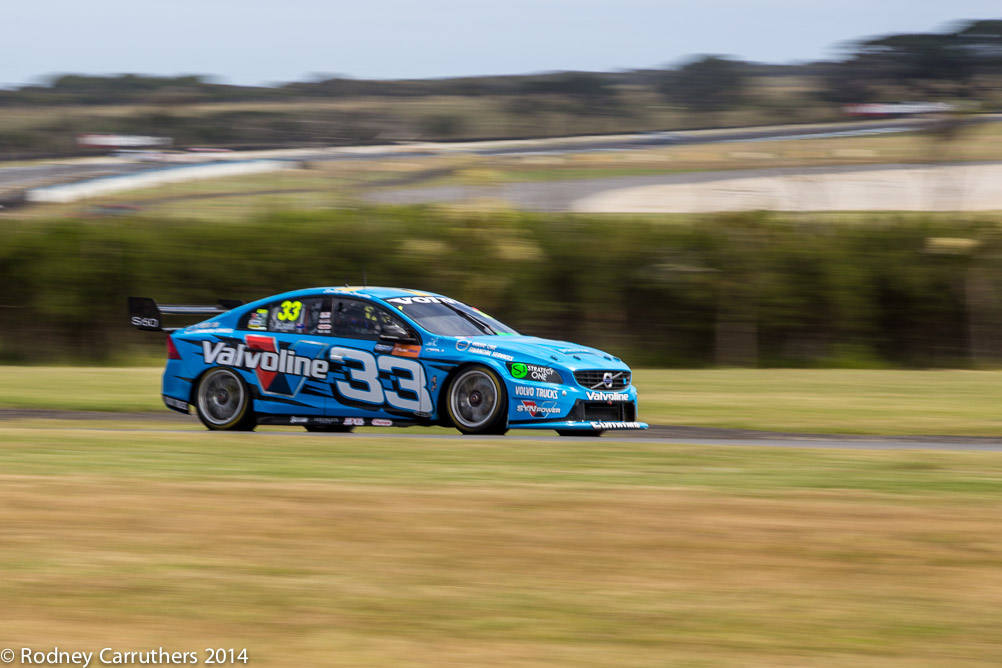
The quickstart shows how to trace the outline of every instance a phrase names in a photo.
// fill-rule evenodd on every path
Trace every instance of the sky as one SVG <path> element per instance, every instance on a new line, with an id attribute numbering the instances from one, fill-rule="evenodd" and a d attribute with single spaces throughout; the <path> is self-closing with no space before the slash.
<path id="1" fill-rule="evenodd" d="M 760 62 L 789 63 L 836 57 L 847 41 L 890 33 L 937 31 L 963 19 L 1002 18 L 1000 0 L 799 0 L 352 0 L 5 0 L 0 43 L 0 87 L 42 82 L 60 73 L 102 74 L 131 73 L 165 75 L 204 74 L 224 83 L 264 85 L 336 75 L 381 79 L 510 74 L 563 70 L 613 71 L 677 64 L 694 54 L 719 54 Z"/>

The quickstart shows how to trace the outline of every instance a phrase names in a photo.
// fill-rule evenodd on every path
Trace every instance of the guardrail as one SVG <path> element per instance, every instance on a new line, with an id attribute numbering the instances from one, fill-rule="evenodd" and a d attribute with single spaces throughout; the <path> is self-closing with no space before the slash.
<path id="1" fill-rule="evenodd" d="M 290 168 L 294 163 L 286 160 L 252 160 L 246 161 L 174 166 L 144 171 L 136 174 L 106 176 L 68 184 L 48 186 L 30 190 L 25 193 L 25 201 L 39 203 L 65 203 L 102 195 L 143 188 L 202 179 L 277 171 Z"/>

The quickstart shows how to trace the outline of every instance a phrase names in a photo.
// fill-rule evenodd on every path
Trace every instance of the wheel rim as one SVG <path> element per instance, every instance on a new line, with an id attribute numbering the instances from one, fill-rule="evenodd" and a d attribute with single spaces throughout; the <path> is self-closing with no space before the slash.
<path id="1" fill-rule="evenodd" d="M 484 427 L 493 419 L 498 401 L 498 391 L 495 382 L 486 372 L 474 370 L 465 373 L 456 380 L 450 393 L 450 402 L 454 418 L 465 427 L 473 429 Z"/>
<path id="2" fill-rule="evenodd" d="M 224 371 L 213 371 L 207 376 L 200 385 L 199 394 L 199 406 L 206 419 L 213 424 L 222 425 L 229 423 L 238 417 L 244 406 L 244 390 L 243 386 L 232 372 Z"/>

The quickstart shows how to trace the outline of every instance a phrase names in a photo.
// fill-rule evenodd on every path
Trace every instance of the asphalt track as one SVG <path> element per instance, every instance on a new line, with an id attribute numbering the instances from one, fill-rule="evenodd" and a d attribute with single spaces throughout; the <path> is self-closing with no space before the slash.
<path id="1" fill-rule="evenodd" d="M 605 432 L 601 442 L 634 441 L 662 445 L 697 445 L 731 447 L 756 447 L 810 449 L 978 451 L 1002 453 L 1002 438 L 937 435 L 878 436 L 869 435 L 813 434 L 682 426 L 654 425 L 650 429 L 642 431 Z M 115 433 L 170 433 L 212 437 L 213 433 L 199 429 L 196 417 L 169 412 L 139 413 L 66 411 L 35 409 L 0 409 L 0 424 L 7 422 L 14 426 L 21 420 L 53 422 L 41 428 L 56 430 L 63 429 Z M 295 427 L 269 428 L 269 436 L 365 439 L 401 439 L 470 442 L 526 441 L 596 443 L 594 437 L 561 437 L 549 431 L 512 430 L 505 436 L 466 436 L 459 434 L 430 433 L 419 427 L 403 429 L 390 428 L 350 434 L 324 434 L 310 433 Z M 133 424 L 145 420 L 151 422 L 151 427 L 112 426 L 108 422 L 123 422 Z"/>

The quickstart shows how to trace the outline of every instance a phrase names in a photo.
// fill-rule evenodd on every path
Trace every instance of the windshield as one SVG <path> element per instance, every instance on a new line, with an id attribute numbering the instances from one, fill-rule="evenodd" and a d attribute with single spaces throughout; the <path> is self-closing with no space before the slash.
<path id="1" fill-rule="evenodd" d="M 518 334 L 518 332 L 488 315 L 476 309 L 449 298 L 448 297 L 403 297 L 387 299 L 388 303 L 405 314 L 430 333 L 438 335 L 459 337 Z"/>

